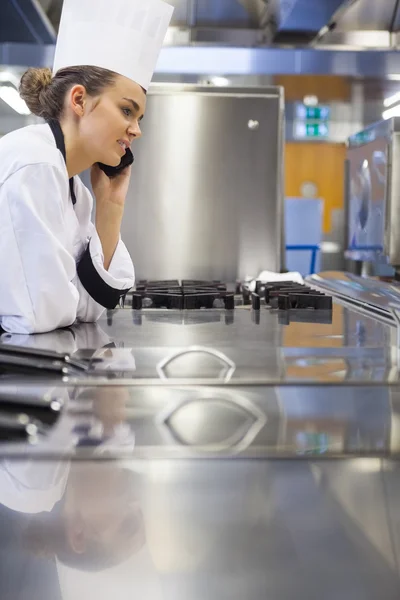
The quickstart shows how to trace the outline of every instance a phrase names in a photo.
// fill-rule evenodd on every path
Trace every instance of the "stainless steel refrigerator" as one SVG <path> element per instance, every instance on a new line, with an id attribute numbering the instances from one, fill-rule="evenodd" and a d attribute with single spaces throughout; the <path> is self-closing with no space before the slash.
<path id="1" fill-rule="evenodd" d="M 188 85 L 152 86 L 148 96 L 148 107 L 142 124 L 143 137 L 133 145 L 135 160 L 122 231 L 123 238 L 132 256 L 138 278 L 157 279 L 177 278 L 220 279 L 230 281 L 256 275 L 262 269 L 280 271 L 283 259 L 283 158 L 284 102 L 282 89 L 277 87 L 253 88 L 222 88 Z"/>

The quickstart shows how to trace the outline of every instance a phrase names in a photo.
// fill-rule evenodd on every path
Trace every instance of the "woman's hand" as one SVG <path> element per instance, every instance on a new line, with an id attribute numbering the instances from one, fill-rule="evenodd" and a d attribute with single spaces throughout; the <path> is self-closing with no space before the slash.
<path id="1" fill-rule="evenodd" d="M 123 207 L 125 203 L 126 197 L 128 191 L 132 167 L 130 166 L 126 168 L 117 176 L 111 179 L 103 172 L 97 164 L 92 166 L 91 173 L 91 182 L 97 205 L 102 203 L 109 202 Z"/>
<path id="2" fill-rule="evenodd" d="M 131 174 L 131 167 L 128 167 L 115 177 L 111 179 L 95 164 L 91 170 L 91 181 L 93 190 L 96 200 L 96 217 L 95 224 L 102 246 L 104 258 L 103 264 L 105 269 L 108 270 L 112 260 L 114 253 L 119 241 L 121 223 Z"/>

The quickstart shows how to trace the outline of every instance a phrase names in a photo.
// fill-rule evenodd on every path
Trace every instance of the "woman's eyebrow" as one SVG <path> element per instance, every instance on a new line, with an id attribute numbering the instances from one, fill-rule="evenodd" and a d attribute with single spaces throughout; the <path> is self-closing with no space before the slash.
<path id="1" fill-rule="evenodd" d="M 136 102 L 132 99 L 124 97 L 123 99 L 130 102 L 133 106 L 136 112 L 140 112 L 140 107 L 137 102 Z"/>

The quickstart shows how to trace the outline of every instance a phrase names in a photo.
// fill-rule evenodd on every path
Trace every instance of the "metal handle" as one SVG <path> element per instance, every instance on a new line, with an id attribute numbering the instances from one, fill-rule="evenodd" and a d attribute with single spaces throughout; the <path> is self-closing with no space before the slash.
<path id="1" fill-rule="evenodd" d="M 389 306 L 392 316 L 397 328 L 397 348 L 400 349 L 400 306 L 390 303 L 389 302 Z"/>
<path id="2" fill-rule="evenodd" d="M 217 350 L 200 346 L 190 346 L 190 347 L 180 350 L 161 360 L 156 367 L 160 379 L 169 379 L 164 370 L 167 366 L 176 359 L 187 354 L 198 353 L 206 354 L 215 358 L 222 362 L 228 369 L 226 374 L 223 379 L 226 383 L 230 381 L 236 369 L 236 364 L 231 359 L 221 352 Z"/>
<path id="3" fill-rule="evenodd" d="M 394 321 L 396 325 L 396 344 L 395 355 L 394 360 L 392 359 L 393 364 L 396 360 L 396 366 L 394 367 L 393 376 L 396 381 L 398 380 L 398 375 L 400 368 L 400 306 L 395 304 L 389 303 L 389 307 Z"/>

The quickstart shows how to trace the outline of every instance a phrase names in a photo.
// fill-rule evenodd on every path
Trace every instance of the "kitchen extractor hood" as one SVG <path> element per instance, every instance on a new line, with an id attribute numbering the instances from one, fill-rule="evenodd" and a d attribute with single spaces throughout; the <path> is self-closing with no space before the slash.
<path id="1" fill-rule="evenodd" d="M 269 36 L 275 43 L 282 44 L 307 44 L 313 41 L 325 27 L 327 27 L 333 16 L 338 10 L 346 8 L 349 4 L 349 0 L 266 0 L 267 10 L 266 21 L 265 25 L 269 31 Z"/>
<path id="2" fill-rule="evenodd" d="M 334 46 L 340 49 L 352 48 L 363 49 L 373 48 L 394 49 L 399 45 L 396 33 L 400 28 L 400 2 L 396 0 L 168 0 L 175 8 L 167 41 L 169 45 L 189 46 L 197 44 L 215 46 L 306 46 L 310 45 L 319 47 Z M 54 42 L 62 9 L 63 0 L 2 0 L 0 11 L 0 43 L 12 43 L 45 44 Z"/>
<path id="3" fill-rule="evenodd" d="M 263 48 L 249 47 L 233 48 L 193 45 L 185 48 L 171 46 L 162 48 L 155 74 L 170 75 L 198 75 L 202 76 L 223 75 L 290 75 L 312 74 L 316 75 L 327 74 L 354 77 L 398 78 L 400 71 L 400 52 L 392 50 L 378 51 L 334 50 L 303 48 L 305 49 Z M 0 65 L 8 65 L 12 67 L 47 66 L 51 67 L 55 50 L 53 45 L 42 46 L 30 44 L 0 44 Z"/>
<path id="4" fill-rule="evenodd" d="M 38 0 L 1 0 L 0 15 L 0 42 L 25 43 L 41 45 L 54 43 L 56 38 L 56 33 L 54 28 L 47 16 L 45 11 Z"/>
<path id="5" fill-rule="evenodd" d="M 382 77 L 396 75 L 400 72 L 400 34 L 395 33 L 400 26 L 400 0 L 167 0 L 176 7 L 156 72 L 161 74 L 206 75 L 329 74 L 354 77 Z M 51 66 L 54 53 L 54 46 L 63 0 L 1 0 L 0 17 L 0 64 L 22 67 L 31 66 Z"/>
<path id="6" fill-rule="evenodd" d="M 378 47 L 390 46 L 397 47 L 399 42 L 396 34 L 400 29 L 400 2 L 396 0 L 353 0 L 349 6 L 344 6 L 345 10 L 339 10 L 332 18 L 324 34 L 319 41 L 325 45 L 332 44 L 341 46 Z"/>

